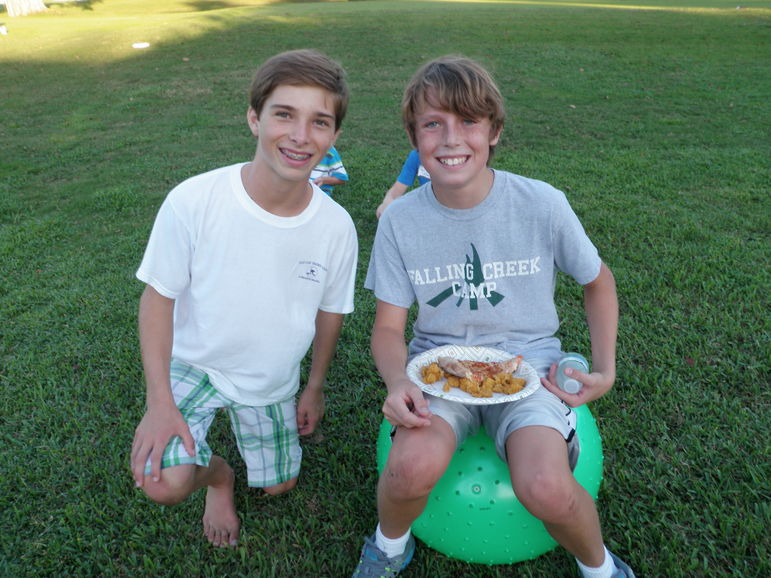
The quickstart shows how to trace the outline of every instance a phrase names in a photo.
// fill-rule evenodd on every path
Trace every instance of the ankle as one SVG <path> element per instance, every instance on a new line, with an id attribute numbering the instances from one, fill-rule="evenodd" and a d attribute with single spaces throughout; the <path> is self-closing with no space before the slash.
<path id="1" fill-rule="evenodd" d="M 611 578 L 615 569 L 615 565 L 607 548 L 604 547 L 604 561 L 600 566 L 594 567 L 590 567 L 583 564 L 580 560 L 576 559 L 577 564 L 583 578 Z"/>
<path id="2" fill-rule="evenodd" d="M 412 531 L 409 530 L 402 536 L 395 538 L 388 538 L 382 533 L 380 524 L 378 524 L 375 534 L 375 544 L 381 551 L 385 553 L 388 558 L 392 558 L 401 554 L 405 551 L 408 542 Z"/>

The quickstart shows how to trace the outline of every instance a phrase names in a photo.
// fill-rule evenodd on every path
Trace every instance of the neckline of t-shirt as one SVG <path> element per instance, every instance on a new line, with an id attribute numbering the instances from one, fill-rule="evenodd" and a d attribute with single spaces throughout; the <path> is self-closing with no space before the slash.
<path id="1" fill-rule="evenodd" d="M 467 209 L 456 209 L 448 207 L 442 204 L 437 200 L 430 182 L 426 184 L 429 193 L 428 197 L 430 202 L 439 212 L 448 217 L 457 220 L 472 220 L 480 217 L 484 215 L 496 205 L 503 187 L 502 182 L 503 178 L 501 172 L 491 168 L 493 175 L 493 183 L 487 196 L 479 204 Z"/>
<path id="2" fill-rule="evenodd" d="M 231 188 L 240 205 L 252 216 L 269 225 L 282 228 L 292 228 L 300 226 L 309 221 L 318 211 L 325 193 L 312 184 L 313 194 L 307 207 L 298 215 L 287 217 L 276 215 L 264 209 L 251 198 L 245 188 L 241 176 L 241 168 L 248 163 L 244 162 L 233 166 L 231 173 Z"/>

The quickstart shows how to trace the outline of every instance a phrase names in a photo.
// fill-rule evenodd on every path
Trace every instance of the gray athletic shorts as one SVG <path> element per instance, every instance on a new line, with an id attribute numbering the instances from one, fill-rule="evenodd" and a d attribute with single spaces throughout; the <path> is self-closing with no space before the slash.
<path id="1" fill-rule="evenodd" d="M 506 461 L 505 443 L 510 434 L 518 429 L 529 426 L 545 426 L 557 430 L 567 442 L 570 466 L 573 470 L 577 462 L 579 451 L 578 437 L 576 433 L 576 413 L 561 400 L 542 386 L 528 397 L 512 402 L 489 405 L 467 405 L 426 394 L 430 410 L 435 415 L 447 421 L 455 432 L 458 448 L 467 437 L 475 435 L 482 424 L 491 439 L 495 441 L 496 450 L 501 460 Z M 545 376 L 551 363 L 539 360 L 527 360 L 541 376 Z"/>

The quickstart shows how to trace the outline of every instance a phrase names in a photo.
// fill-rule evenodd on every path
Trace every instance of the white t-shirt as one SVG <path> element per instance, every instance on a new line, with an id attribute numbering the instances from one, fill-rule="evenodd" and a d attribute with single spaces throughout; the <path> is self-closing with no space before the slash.
<path id="1" fill-rule="evenodd" d="M 279 217 L 260 208 L 248 195 L 239 176 L 243 163 L 218 169 L 186 180 L 171 191 L 159 210 L 137 278 L 148 284 L 164 296 L 175 300 L 173 357 L 207 372 L 214 387 L 234 401 L 249 405 L 267 405 L 290 398 L 299 388 L 300 364 L 313 341 L 317 310 L 343 314 L 352 312 L 358 246 L 355 227 L 348 213 L 315 185 L 309 206 L 296 217 Z"/>

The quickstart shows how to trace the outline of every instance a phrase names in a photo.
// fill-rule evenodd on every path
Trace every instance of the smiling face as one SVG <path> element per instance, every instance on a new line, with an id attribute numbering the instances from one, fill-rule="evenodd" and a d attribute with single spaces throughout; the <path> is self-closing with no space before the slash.
<path id="1" fill-rule="evenodd" d="M 487 168 L 491 148 L 497 144 L 500 134 L 500 129 L 494 130 L 488 118 L 464 118 L 456 113 L 433 106 L 428 102 L 424 102 L 415 115 L 414 137 L 422 163 L 430 174 L 433 189 L 440 201 L 458 208 L 473 206 L 482 200 L 487 194 L 492 183 L 492 174 Z M 459 206 L 458 202 L 462 198 L 464 202 Z"/>
<path id="2" fill-rule="evenodd" d="M 274 89 L 264 103 L 259 114 L 250 106 L 247 115 L 249 126 L 258 141 L 254 165 L 263 184 L 276 187 L 292 184 L 306 184 L 313 169 L 333 145 L 339 132 L 335 130 L 335 101 L 331 93 L 325 89 L 313 86 L 280 85 Z"/>
<path id="3" fill-rule="evenodd" d="M 480 64 L 461 56 L 446 56 L 428 62 L 415 73 L 405 89 L 402 101 L 402 118 L 411 143 L 418 149 L 423 166 L 430 172 L 434 192 L 440 202 L 452 208 L 470 208 L 485 198 L 493 182 L 493 173 L 487 168 L 503 127 L 505 118 L 503 98 L 492 77 Z"/>

